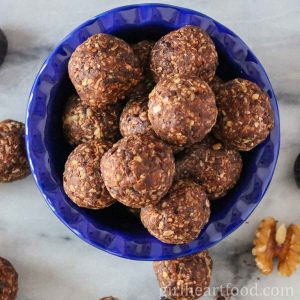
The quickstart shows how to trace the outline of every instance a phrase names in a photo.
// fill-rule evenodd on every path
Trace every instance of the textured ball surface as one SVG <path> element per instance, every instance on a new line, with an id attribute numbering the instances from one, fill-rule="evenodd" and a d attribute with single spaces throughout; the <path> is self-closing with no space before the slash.
<path id="1" fill-rule="evenodd" d="M 63 114 L 63 130 L 66 139 L 70 145 L 75 146 L 93 139 L 116 141 L 120 137 L 119 126 L 119 119 L 121 111 L 120 105 L 116 104 L 112 105 L 108 105 L 95 111 L 82 102 L 78 96 L 71 96 L 67 102 Z"/>
<path id="2" fill-rule="evenodd" d="M 225 195 L 229 190 L 235 186 L 240 177 L 242 166 L 243 165 L 241 156 L 238 151 L 228 148 L 211 136 L 209 136 L 199 143 L 194 144 L 191 148 L 187 149 L 183 154 L 179 156 L 176 162 L 176 179 L 190 179 L 200 184 L 207 194 L 208 198 L 211 200 L 217 199 Z"/>
<path id="3" fill-rule="evenodd" d="M 64 189 L 66 193 L 72 201 L 81 207 L 93 209 L 102 209 L 111 205 L 115 201 L 108 192 L 104 184 L 101 174 L 100 165 L 101 159 L 104 154 L 112 145 L 110 142 L 103 142 L 96 140 L 92 140 L 84 144 L 77 146 L 70 155 L 65 165 L 65 168 L 63 180 Z"/>
<path id="4" fill-rule="evenodd" d="M 210 285 L 213 263 L 207 251 L 203 251 L 196 254 L 172 260 L 157 261 L 153 263 L 153 268 L 161 288 L 169 299 L 174 300 L 192 300 L 200 298 L 205 292 Z"/>
<path id="5" fill-rule="evenodd" d="M 196 77 L 171 77 L 161 80 L 155 87 L 149 96 L 149 101 L 148 105 L 149 109 L 148 114 L 152 127 L 157 135 L 162 139 L 173 145 L 180 146 L 188 146 L 200 141 L 210 132 L 216 121 L 218 113 L 214 95 L 208 84 Z"/>
<path id="6" fill-rule="evenodd" d="M 208 82 L 212 80 L 214 76 L 218 63 L 218 58 L 214 43 L 206 32 L 197 26 L 187 25 L 164 36 L 157 42 L 153 48 L 151 55 L 151 68 L 155 76 L 156 82 L 163 78 L 177 74 L 185 76 L 192 76 L 193 75 L 203 80 Z"/>
<path id="7" fill-rule="evenodd" d="M 16 298 L 17 293 L 18 289 L 18 275 L 16 271 L 10 262 L 5 259 L 1 257 L 0 258 L 0 299 L 3 300 L 15 300 Z"/>
<path id="8" fill-rule="evenodd" d="M 157 204 L 149 207 L 142 208 L 141 213 L 141 220 L 146 229 L 154 236 L 162 242 L 174 244 L 181 244 L 190 242 L 197 238 L 202 229 L 209 219 L 210 213 L 210 204 L 204 190 L 197 184 L 192 181 L 185 180 L 174 183 L 174 184 L 167 195 Z"/>
<path id="9" fill-rule="evenodd" d="M 266 139 L 270 132 L 274 126 L 274 118 L 273 113 L 268 95 L 254 83 L 244 79 L 235 79 L 224 84 L 219 90 L 216 96 L 216 100 L 219 112 L 217 122 L 214 128 L 214 135 L 229 147 L 242 151 L 249 151 Z"/>
<path id="10" fill-rule="evenodd" d="M 139 61 L 132 49 L 126 42 L 118 38 L 108 34 L 99 33 L 88 38 L 85 42 L 78 46 L 71 56 L 68 67 L 69 75 L 74 86 L 81 99 L 89 106 L 96 109 L 105 105 L 114 103 L 126 95 L 126 92 L 136 85 L 137 85 L 141 78 L 142 72 Z"/>
<path id="11" fill-rule="evenodd" d="M 17 121 L 11 120 L 5 120 L 0 122 L 0 182 L 10 182 L 16 180 L 21 179 L 29 175 L 30 173 L 26 152 L 25 147 L 25 128 L 23 123 Z"/>
<path id="12" fill-rule="evenodd" d="M 171 148 L 167 146 L 161 141 L 150 135 L 142 134 L 128 136 L 118 141 L 103 157 L 101 163 L 101 168 L 102 174 L 105 184 L 111 195 L 125 205 L 135 208 L 140 208 L 149 205 L 156 204 L 168 191 L 172 183 L 175 171 L 175 166 L 173 154 Z"/>
<path id="13" fill-rule="evenodd" d="M 148 97 L 136 97 L 138 98 L 133 98 L 127 103 L 122 112 L 120 120 L 120 129 L 121 133 L 124 137 L 130 135 L 141 133 L 155 134 L 151 126 L 151 124 L 148 118 Z"/>

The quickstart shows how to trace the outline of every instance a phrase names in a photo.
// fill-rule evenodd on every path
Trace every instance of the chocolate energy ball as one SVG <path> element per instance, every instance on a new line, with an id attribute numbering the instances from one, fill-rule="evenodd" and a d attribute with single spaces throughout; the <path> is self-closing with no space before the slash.
<path id="1" fill-rule="evenodd" d="M 140 62 L 140 64 L 143 68 L 144 71 L 146 71 L 150 70 L 150 62 L 151 52 L 155 42 L 150 40 L 144 40 L 132 45 L 132 48 L 135 54 L 138 58 Z"/>
<path id="2" fill-rule="evenodd" d="M 130 135 L 141 133 L 147 133 L 156 136 L 156 135 L 152 127 L 148 117 L 148 98 L 140 96 L 141 97 L 132 98 L 126 105 L 121 115 L 120 122 L 120 129 L 121 133 L 124 137 Z M 182 147 L 171 145 L 166 142 L 165 143 L 172 148 L 174 154 L 181 152 L 184 148 Z"/>
<path id="3" fill-rule="evenodd" d="M 101 161 L 101 171 L 106 186 L 112 197 L 115 198 L 125 205 L 134 208 L 139 208 L 156 204 L 168 191 L 172 183 L 175 171 L 175 165 L 172 150 L 161 141 L 151 135 L 143 134 L 131 135 L 120 140 L 104 155 Z"/>
<path id="4" fill-rule="evenodd" d="M 268 95 L 254 83 L 244 79 L 235 79 L 224 84 L 217 94 L 216 102 L 219 110 L 218 119 L 214 131 L 215 136 L 228 146 L 241 151 L 249 151 L 266 139 L 274 125 L 274 118 L 273 113 Z"/>
<path id="5" fill-rule="evenodd" d="M 93 139 L 116 141 L 120 137 L 119 126 L 119 119 L 121 111 L 121 107 L 117 104 L 112 105 L 108 105 L 95 111 L 82 102 L 78 96 L 75 95 L 70 97 L 66 104 L 63 115 L 63 128 L 64 134 L 69 144 L 75 146 Z"/>
<path id="6" fill-rule="evenodd" d="M 100 33 L 92 36 L 79 46 L 75 50 L 70 59 L 68 68 L 70 78 L 76 89 L 81 99 L 88 105 L 95 109 L 103 106 L 107 104 L 115 103 L 119 99 L 123 97 L 128 91 L 140 81 L 142 72 L 138 59 L 129 45 L 124 41 L 116 37 L 106 34 Z"/>
<path id="7" fill-rule="evenodd" d="M 149 106 L 148 116 L 155 133 L 162 139 L 173 145 L 180 146 L 187 146 L 200 141 L 209 133 L 215 124 L 218 112 L 215 101 L 215 97 L 211 89 L 208 84 L 196 77 L 175 77 L 173 78 L 169 77 L 160 81 L 149 95 L 149 99 L 148 108 Z"/>
<path id="8" fill-rule="evenodd" d="M 173 31 L 161 38 L 154 46 L 151 55 L 151 68 L 155 76 L 156 82 L 161 78 L 176 74 L 183 75 L 194 75 L 207 82 L 211 81 L 214 76 L 218 63 L 218 56 L 214 44 L 208 34 L 200 28 L 195 26 L 187 25 L 175 31 Z"/>
<path id="9" fill-rule="evenodd" d="M 5 57 L 7 53 L 8 46 L 8 42 L 6 37 L 3 31 L 0 28 L 0 66 L 2 65 Z"/>
<path id="10" fill-rule="evenodd" d="M 151 126 L 150 122 L 148 118 L 148 97 L 137 97 L 131 99 L 126 105 L 122 112 L 120 120 L 120 130 L 122 135 L 125 136 L 141 133 L 155 134 Z"/>
<path id="11" fill-rule="evenodd" d="M 16 271 L 10 262 L 5 259 L 1 257 L 0 258 L 0 299 L 3 300 L 15 300 L 16 298 L 17 293 L 18 289 L 18 275 Z"/>
<path id="12" fill-rule="evenodd" d="M 12 120 L 5 120 L 0 122 L 0 182 L 9 182 L 23 178 L 30 174 L 28 162 L 25 149 L 25 142 L 24 137 L 25 133 L 24 124 L 20 122 Z"/>
<path id="13" fill-rule="evenodd" d="M 152 206 L 146 207 L 141 209 L 141 221 L 150 234 L 154 236 L 162 242 L 173 244 L 181 244 L 190 242 L 196 239 L 204 226 L 208 222 L 210 214 L 210 203 L 204 191 L 201 186 L 192 181 L 186 180 L 180 180 L 174 184 L 167 195 L 157 204 Z"/>
<path id="14" fill-rule="evenodd" d="M 207 250 L 195 254 L 184 257 L 171 260 L 157 261 L 153 262 L 153 268 L 161 288 L 169 299 L 176 300 L 192 300 L 200 298 L 207 290 L 210 284 L 213 264 Z"/>
<path id="15" fill-rule="evenodd" d="M 223 196 L 232 188 L 233 188 L 239 179 L 243 165 L 241 156 L 238 151 L 230 149 L 225 146 L 211 136 L 205 138 L 202 142 L 194 144 L 191 148 L 187 149 L 184 153 L 177 158 L 176 165 L 176 179 L 190 179 L 200 184 L 205 191 L 209 199 L 212 200 L 217 199 Z"/>
<path id="16" fill-rule="evenodd" d="M 105 142 L 96 140 L 92 140 L 84 144 L 77 146 L 70 155 L 65 165 L 65 168 L 63 180 L 64 189 L 66 193 L 72 201 L 81 207 L 92 209 L 102 209 L 111 205 L 115 201 L 108 192 L 105 186 L 101 175 L 100 162 L 103 155 L 112 145 L 110 142 Z"/>

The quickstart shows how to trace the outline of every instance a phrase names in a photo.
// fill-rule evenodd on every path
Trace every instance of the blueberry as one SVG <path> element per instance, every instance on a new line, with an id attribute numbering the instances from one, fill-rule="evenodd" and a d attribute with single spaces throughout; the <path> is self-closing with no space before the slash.
<path id="1" fill-rule="evenodd" d="M 294 167 L 294 174 L 296 183 L 299 189 L 300 187 L 300 154 L 299 154 L 295 162 Z"/>
<path id="2" fill-rule="evenodd" d="M 0 28 L 0 66 L 1 66 L 3 62 L 6 55 L 8 46 L 8 42 L 6 37 L 3 31 Z"/>

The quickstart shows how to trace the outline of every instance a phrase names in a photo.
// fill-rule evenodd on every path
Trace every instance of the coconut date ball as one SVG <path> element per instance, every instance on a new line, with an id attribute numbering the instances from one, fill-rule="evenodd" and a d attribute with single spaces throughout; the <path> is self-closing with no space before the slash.
<path id="1" fill-rule="evenodd" d="M 205 191 L 209 199 L 212 200 L 217 199 L 227 194 L 228 191 L 235 186 L 240 177 L 242 166 L 243 165 L 241 156 L 238 151 L 226 147 L 222 143 L 211 136 L 209 136 L 199 143 L 194 144 L 191 148 L 187 149 L 184 153 L 177 158 L 176 163 L 176 179 L 190 179 L 200 184 Z"/>
<path id="2" fill-rule="evenodd" d="M 0 258 L 0 299 L 3 300 L 15 300 L 17 295 L 18 289 L 18 275 L 12 264 L 7 260 L 1 257 Z"/>
<path id="3" fill-rule="evenodd" d="M 123 136 L 133 135 L 139 133 L 147 133 L 156 136 L 156 135 L 152 127 L 148 117 L 148 97 L 137 96 L 129 100 L 122 112 L 120 120 L 120 131 Z M 182 147 L 171 145 L 166 142 L 165 143 L 172 148 L 174 154 L 181 152 L 184 148 Z"/>
<path id="4" fill-rule="evenodd" d="M 160 80 L 149 96 L 148 111 L 148 116 L 155 133 L 162 139 L 173 145 L 180 146 L 187 146 L 200 141 L 209 133 L 215 124 L 218 112 L 216 106 L 215 97 L 211 89 L 207 83 L 196 77 L 176 77 L 172 78 L 170 77 Z"/>
<path id="5" fill-rule="evenodd" d="M 111 196 L 127 206 L 135 208 L 140 208 L 149 205 L 156 204 L 168 191 L 172 183 L 175 171 L 175 166 L 173 154 L 171 148 L 167 146 L 161 141 L 151 135 L 143 134 L 137 134 L 128 136 L 118 141 L 103 157 L 101 161 L 101 170 L 104 182 Z"/>
<path id="6" fill-rule="evenodd" d="M 141 78 L 142 72 L 138 59 L 129 45 L 124 41 L 109 34 L 99 33 L 88 38 L 85 42 L 78 46 L 71 56 L 68 67 L 69 75 L 74 86 L 82 101 L 92 108 L 96 109 L 105 105 L 117 102 L 121 98 L 125 96 L 126 92 L 136 85 L 137 85 Z"/>
<path id="7" fill-rule="evenodd" d="M 75 146 L 93 139 L 116 141 L 120 137 L 119 126 L 119 119 L 121 111 L 121 108 L 118 104 L 108 105 L 95 111 L 82 102 L 78 96 L 74 95 L 67 100 L 63 114 L 63 121 L 62 119 L 64 135 L 70 145 Z"/>
<path id="8" fill-rule="evenodd" d="M 154 134 L 154 132 L 151 126 L 150 122 L 148 118 L 148 97 L 135 97 L 130 100 L 126 105 L 123 110 L 120 119 L 120 130 L 122 135 L 125 136 L 141 133 L 145 133 Z"/>
<path id="9" fill-rule="evenodd" d="M 200 298 L 205 293 L 209 286 L 211 279 L 213 262 L 209 255 L 207 250 L 195 254 L 171 260 L 157 261 L 153 262 L 153 268 L 161 289 L 162 289 L 167 297 L 171 300 L 192 300 Z"/>
<path id="10" fill-rule="evenodd" d="M 111 143 L 97 140 L 92 140 L 88 142 L 77 146 L 69 156 L 66 163 L 63 178 L 63 184 L 65 192 L 74 203 L 81 207 L 92 209 L 102 209 L 111 205 L 115 200 L 110 195 L 105 186 L 101 175 L 100 164 L 101 159 L 104 154 L 112 145 Z"/>
<path id="11" fill-rule="evenodd" d="M 8 46 L 8 42 L 6 37 L 3 31 L 0 28 L 0 67 L 3 64 L 5 57 L 7 53 Z"/>
<path id="12" fill-rule="evenodd" d="M 0 122 L 0 182 L 9 182 L 23 178 L 30 174 L 29 166 L 25 149 L 25 138 L 24 140 L 25 131 L 24 124 L 20 122 L 12 120 L 5 120 Z"/>
<path id="13" fill-rule="evenodd" d="M 198 77 L 207 82 L 211 81 L 214 76 L 218 63 L 218 56 L 214 44 L 208 34 L 203 30 L 197 26 L 187 25 L 164 36 L 158 41 L 157 41 L 152 50 L 151 57 L 151 69 L 155 76 L 156 81 L 164 77 L 176 74 L 183 75 L 193 75 Z"/>
<path id="14" fill-rule="evenodd" d="M 223 143 L 229 147 L 242 151 L 249 151 L 266 139 L 270 132 L 274 126 L 274 118 L 273 113 L 268 95 L 254 83 L 244 79 L 235 79 L 223 85 L 216 96 L 216 99 L 219 112 L 217 122 L 214 128 L 214 133 L 217 138 L 223 141 Z"/>
<path id="15" fill-rule="evenodd" d="M 136 56 L 137 56 L 144 71 L 145 72 L 146 70 L 146 72 L 150 70 L 150 62 L 151 52 L 155 42 L 150 40 L 143 40 L 131 46 Z"/>
<path id="16" fill-rule="evenodd" d="M 196 239 L 204 226 L 208 222 L 210 214 L 210 203 L 204 191 L 201 186 L 190 180 L 178 180 L 171 188 L 169 192 L 158 204 L 142 208 L 141 213 L 141 221 L 150 234 L 154 236 L 162 242 L 174 244 L 181 244 L 190 242 Z"/>

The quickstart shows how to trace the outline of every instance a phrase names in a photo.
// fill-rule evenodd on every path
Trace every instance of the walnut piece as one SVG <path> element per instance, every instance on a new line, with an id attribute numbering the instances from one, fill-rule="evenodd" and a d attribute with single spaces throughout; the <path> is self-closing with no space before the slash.
<path id="1" fill-rule="evenodd" d="M 276 220 L 270 217 L 263 220 L 261 222 L 256 233 L 256 237 L 254 241 L 254 247 L 252 251 L 253 254 L 256 258 L 256 262 L 257 266 L 261 271 L 262 273 L 267 275 L 271 273 L 273 269 L 273 262 L 275 243 L 276 243 L 274 238 L 275 234 L 276 226 Z"/>
<path id="2" fill-rule="evenodd" d="M 293 225 L 290 225 L 287 231 L 285 242 L 283 244 L 281 249 L 278 254 L 279 260 L 278 270 L 281 275 L 285 276 L 289 276 L 293 274 L 296 270 L 300 261 L 300 226 L 292 224 Z"/>
<path id="3" fill-rule="evenodd" d="M 291 224 L 286 230 L 286 226 L 282 224 L 277 228 L 277 222 L 273 217 L 269 217 L 262 220 L 257 230 L 252 252 L 255 257 L 256 264 L 262 273 L 266 275 L 271 273 L 273 269 L 273 259 L 277 257 L 279 261 L 278 268 L 279 273 L 283 276 L 291 276 L 296 270 L 300 261 L 300 225 Z"/>

